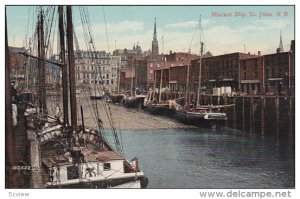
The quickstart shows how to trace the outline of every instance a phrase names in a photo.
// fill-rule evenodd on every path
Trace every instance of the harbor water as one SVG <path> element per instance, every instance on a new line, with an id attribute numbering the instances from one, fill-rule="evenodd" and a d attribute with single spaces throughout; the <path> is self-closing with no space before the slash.
<path id="1" fill-rule="evenodd" d="M 129 160 L 135 156 L 139 158 L 139 163 L 146 176 L 149 178 L 149 183 L 148 188 L 203 188 L 207 189 L 214 188 L 245 188 L 249 189 L 264 188 L 272 189 L 283 188 L 295 188 L 295 155 L 294 144 L 285 141 L 281 141 L 271 138 L 251 137 L 248 133 L 228 128 L 214 129 L 190 128 L 188 129 L 163 129 L 141 130 L 130 130 L 122 131 L 122 138 L 125 157 Z"/>

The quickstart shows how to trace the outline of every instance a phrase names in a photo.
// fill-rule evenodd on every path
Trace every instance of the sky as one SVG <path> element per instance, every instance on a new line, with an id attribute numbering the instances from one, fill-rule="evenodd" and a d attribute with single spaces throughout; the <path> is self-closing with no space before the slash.
<path id="1" fill-rule="evenodd" d="M 178 52 L 186 52 L 190 49 L 194 53 L 199 53 L 199 49 L 200 37 L 205 46 L 205 51 L 210 51 L 213 55 L 217 55 L 234 52 L 249 52 L 256 55 L 258 50 L 265 54 L 274 53 L 279 46 L 280 30 L 282 33 L 283 47 L 286 52 L 290 47 L 290 43 L 294 38 L 294 6 L 178 6 L 159 6 L 87 6 L 95 45 L 97 50 L 103 50 L 111 52 L 115 49 L 132 49 L 134 44 L 139 43 L 143 51 L 151 49 L 151 44 L 153 37 L 154 18 L 156 18 L 157 24 L 157 32 L 160 52 L 167 53 L 171 50 Z M 27 31 L 29 38 L 33 32 L 34 24 L 36 20 L 36 6 L 6 6 L 8 27 L 8 39 L 9 45 L 19 47 L 24 45 Z M 85 50 L 86 46 L 84 42 L 82 30 L 81 19 L 78 6 L 73 6 L 73 17 L 74 25 L 79 42 L 80 49 Z M 261 11 L 263 13 L 271 13 L 273 16 L 260 16 Z M 201 34 L 199 34 L 199 24 L 200 14 L 202 29 Z M 276 15 L 280 13 L 280 17 Z"/>

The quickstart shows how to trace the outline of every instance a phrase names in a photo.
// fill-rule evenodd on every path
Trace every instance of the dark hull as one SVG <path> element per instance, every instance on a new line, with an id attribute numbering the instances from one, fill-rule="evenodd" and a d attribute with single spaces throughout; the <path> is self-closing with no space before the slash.
<path id="1" fill-rule="evenodd" d="M 142 106 L 144 100 L 145 99 L 141 97 L 141 98 L 125 99 L 123 99 L 123 105 L 128 108 L 135 108 L 140 109 Z"/>
<path id="2" fill-rule="evenodd" d="M 111 98 L 113 103 L 122 103 L 122 101 L 124 97 L 124 95 L 110 95 L 110 99 Z"/>
<path id="3" fill-rule="evenodd" d="M 154 115 L 158 115 L 171 116 L 176 113 L 174 109 L 170 109 L 169 106 L 170 105 L 159 105 L 149 104 L 144 106 L 144 110 L 145 110 L 149 112 Z"/>
<path id="4" fill-rule="evenodd" d="M 90 96 L 90 99 L 93 100 L 100 100 L 104 98 L 101 96 Z"/>
<path id="5" fill-rule="evenodd" d="M 64 185 L 57 185 L 49 187 L 47 188 L 56 188 L 69 189 L 78 188 L 83 189 L 102 188 L 108 188 L 113 187 L 127 183 L 131 182 L 135 182 L 136 180 L 140 180 L 141 186 L 141 188 L 146 188 L 148 185 L 148 178 L 146 177 L 140 177 L 136 178 L 133 177 L 129 178 L 117 179 L 101 181 L 89 182 L 83 182 L 74 184 Z"/>
<path id="6" fill-rule="evenodd" d="M 199 127 L 210 128 L 215 127 L 219 127 L 223 125 L 224 123 L 224 121 L 210 120 L 208 120 L 204 118 L 204 114 L 192 114 L 188 112 L 182 111 L 176 111 L 176 112 L 173 117 L 182 123 Z"/>

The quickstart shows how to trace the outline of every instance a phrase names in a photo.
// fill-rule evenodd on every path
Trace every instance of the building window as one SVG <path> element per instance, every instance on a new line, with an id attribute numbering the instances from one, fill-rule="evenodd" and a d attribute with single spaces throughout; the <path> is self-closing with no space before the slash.
<path id="1" fill-rule="evenodd" d="M 275 75 L 275 71 L 273 67 L 272 69 L 272 77 L 276 76 Z"/>
<path id="2" fill-rule="evenodd" d="M 104 170 L 105 171 L 110 171 L 111 169 L 111 163 L 105 163 L 103 164 Z"/>
<path id="3" fill-rule="evenodd" d="M 278 73 L 278 77 L 281 77 L 281 68 L 279 68 Z"/>
<path id="4" fill-rule="evenodd" d="M 255 78 L 258 78 L 258 73 L 259 72 L 255 71 Z"/>
<path id="5" fill-rule="evenodd" d="M 244 79 L 246 79 L 246 72 L 244 72 Z"/>
<path id="6" fill-rule="evenodd" d="M 269 71 L 270 70 L 266 69 L 266 78 L 270 77 L 269 76 Z"/>

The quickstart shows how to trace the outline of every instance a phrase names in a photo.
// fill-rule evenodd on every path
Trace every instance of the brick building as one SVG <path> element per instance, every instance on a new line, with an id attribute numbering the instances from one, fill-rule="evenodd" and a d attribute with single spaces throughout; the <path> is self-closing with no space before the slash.
<path id="1" fill-rule="evenodd" d="M 264 57 L 264 80 L 265 86 L 264 84 L 266 94 L 284 94 L 281 92 L 287 92 L 291 86 L 290 79 L 291 81 L 292 65 L 291 61 L 292 57 L 292 53 L 290 52 L 281 52 L 283 53 L 278 52 L 278 53 L 266 55 Z"/>
<path id="2" fill-rule="evenodd" d="M 133 89 L 146 90 L 147 88 L 147 58 L 139 57 L 141 58 L 135 58 L 131 60 L 128 62 L 128 66 L 125 68 L 121 69 L 120 84 L 120 89 L 123 90 L 130 90 L 131 88 L 131 83 Z"/>
<path id="3" fill-rule="evenodd" d="M 263 93 L 264 89 L 263 84 L 264 86 L 263 69 L 264 56 L 260 56 L 258 57 L 257 57 L 245 59 L 240 60 L 240 71 L 239 76 L 240 74 L 240 91 L 245 93 L 254 95 Z"/>
<path id="4" fill-rule="evenodd" d="M 186 67 L 190 62 L 192 59 L 196 59 L 198 56 L 193 54 L 180 52 L 174 52 L 170 51 L 170 53 L 165 55 L 164 57 L 165 61 L 148 62 L 148 85 L 149 87 L 153 87 L 155 81 L 156 85 L 156 89 L 160 87 L 160 82 L 162 79 L 162 88 L 167 88 L 171 90 L 179 90 L 184 89 L 185 91 L 186 77 Z M 179 71 L 181 72 L 177 72 L 177 70 Z M 161 79 L 161 75 L 162 73 L 162 77 Z"/>
<path id="5" fill-rule="evenodd" d="M 247 53 L 249 54 L 237 52 L 233 53 L 216 56 L 207 57 L 202 59 L 202 83 L 207 89 L 211 89 L 217 87 L 230 87 L 233 89 L 239 89 L 239 85 L 240 79 L 239 73 L 240 65 L 239 61 L 242 59 L 256 57 L 258 56 Z M 192 64 L 193 68 L 193 74 L 197 75 L 199 70 L 199 60 L 195 60 Z"/>
<path id="6" fill-rule="evenodd" d="M 253 58 L 244 59 L 240 60 L 240 85 L 241 91 L 247 94 L 254 95 L 258 94 L 265 95 L 263 94 L 272 95 L 293 94 L 294 86 L 294 79 L 295 75 L 294 71 L 294 39 L 291 43 L 290 51 L 284 53 L 282 48 L 278 48 L 274 54 L 269 54 Z"/>

